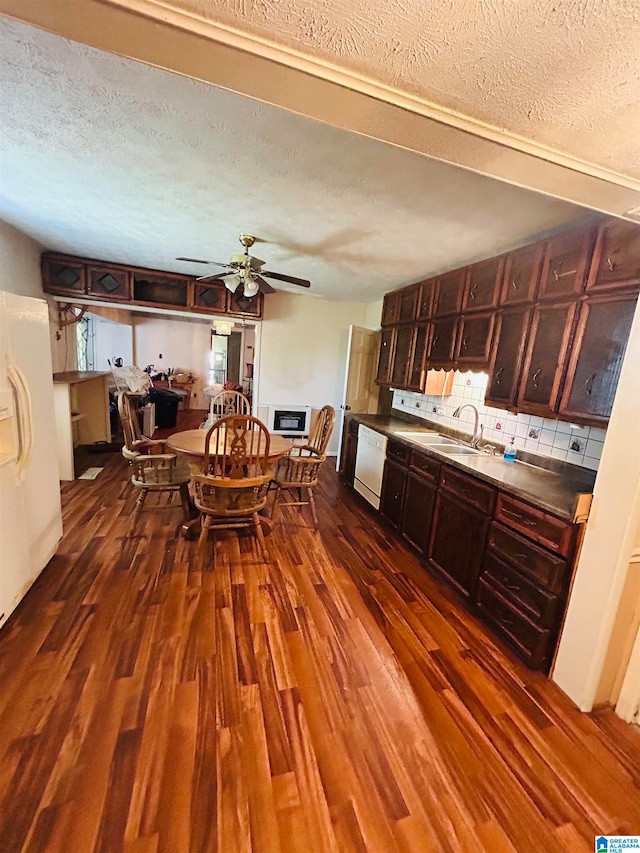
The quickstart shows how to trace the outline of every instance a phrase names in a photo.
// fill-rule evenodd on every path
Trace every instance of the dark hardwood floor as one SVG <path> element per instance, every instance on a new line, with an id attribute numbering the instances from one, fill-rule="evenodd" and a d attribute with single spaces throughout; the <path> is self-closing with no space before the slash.
<path id="1" fill-rule="evenodd" d="M 267 541 L 271 562 L 262 564 L 252 536 L 225 531 L 209 547 L 205 565 L 195 564 L 195 543 L 175 537 L 181 510 L 142 513 L 137 537 L 125 537 L 134 499 L 123 459 L 110 453 L 97 480 L 77 480 L 63 486 L 65 536 L 58 552 L 0 634 L 0 852 L 59 853 L 198 853 L 202 851 L 274 853 L 470 851 L 593 851 L 595 834 L 640 833 L 640 735 L 608 711 L 581 715 L 550 681 L 519 664 L 424 568 L 393 532 L 325 466 L 317 498 L 320 528 L 314 532 L 307 511 L 284 510 Z"/>

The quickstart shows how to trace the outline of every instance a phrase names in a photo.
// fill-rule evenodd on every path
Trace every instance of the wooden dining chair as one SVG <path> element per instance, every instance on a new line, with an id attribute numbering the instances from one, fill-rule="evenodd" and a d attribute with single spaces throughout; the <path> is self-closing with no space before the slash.
<path id="1" fill-rule="evenodd" d="M 191 512 L 188 485 L 191 477 L 188 465 L 180 461 L 175 453 L 166 453 L 165 442 L 146 437 L 141 432 L 137 415 L 131 395 L 121 391 L 118 396 L 118 407 L 124 438 L 122 453 L 132 469 L 131 483 L 138 493 L 130 523 L 129 532 L 133 534 L 149 492 L 166 493 L 167 501 L 163 504 L 159 503 L 147 508 L 156 510 L 171 508 L 174 495 L 179 493 L 185 522 L 189 520 Z"/>
<path id="2" fill-rule="evenodd" d="M 279 505 L 290 506 L 301 506 L 310 505 L 314 526 L 319 526 L 313 490 L 317 484 L 320 468 L 326 458 L 325 453 L 335 422 L 335 409 L 328 405 L 322 408 L 314 423 L 307 443 L 300 446 L 294 446 L 287 456 L 280 460 L 271 484 L 274 494 L 272 509 L 272 518 L 276 516 Z"/>
<path id="3" fill-rule="evenodd" d="M 203 559 L 209 530 L 249 528 L 255 532 L 263 559 L 266 563 L 269 558 L 258 513 L 266 505 L 268 486 L 271 476 L 269 461 L 270 437 L 267 428 L 260 420 L 247 414 L 235 414 L 220 418 L 208 431 L 205 441 L 204 473 L 194 476 L 195 503 L 201 514 L 201 533 L 197 548 L 197 557 Z"/>
<path id="4" fill-rule="evenodd" d="M 212 398 L 209 409 L 209 416 L 211 425 L 220 418 L 234 414 L 251 415 L 251 405 L 248 399 L 240 392 L 232 390 L 223 390 Z"/>

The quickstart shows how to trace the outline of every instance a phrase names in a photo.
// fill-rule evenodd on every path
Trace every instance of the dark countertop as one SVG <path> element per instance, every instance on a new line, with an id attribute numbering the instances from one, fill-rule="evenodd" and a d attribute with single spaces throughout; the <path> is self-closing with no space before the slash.
<path id="1" fill-rule="evenodd" d="M 576 466 L 561 463 L 555 466 L 558 470 L 551 470 L 519 460 L 508 462 L 501 457 L 484 454 L 452 457 L 438 452 L 436 448 L 417 444 L 409 439 L 398 435 L 398 432 L 439 432 L 443 434 L 454 434 L 449 430 L 441 429 L 438 425 L 425 421 L 421 424 L 412 423 L 392 415 L 352 414 L 351 418 L 403 444 L 440 460 L 453 467 L 472 475 L 557 516 L 568 521 L 583 520 L 588 512 L 589 499 L 580 496 L 592 494 L 596 473 L 585 469 L 576 470 Z"/>

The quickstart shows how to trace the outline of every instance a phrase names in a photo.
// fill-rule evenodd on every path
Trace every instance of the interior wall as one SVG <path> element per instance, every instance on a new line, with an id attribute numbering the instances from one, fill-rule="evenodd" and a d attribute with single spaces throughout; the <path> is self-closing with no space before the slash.
<path id="1" fill-rule="evenodd" d="M 133 329 L 132 325 L 109 320 L 96 315 L 92 311 L 88 315 L 93 321 L 94 346 L 93 351 L 94 355 L 93 370 L 107 371 L 111 369 L 109 361 L 113 364 L 114 359 L 122 358 L 124 366 L 129 366 L 133 364 Z"/>
<path id="2" fill-rule="evenodd" d="M 573 585 L 552 678 L 582 710 L 590 710 L 599 698 L 598 687 L 606 682 L 605 665 L 616 668 L 619 662 L 607 656 L 631 565 L 630 560 L 637 541 L 638 523 L 636 498 L 640 484 L 640 383 L 640 302 L 637 307 L 622 368 L 594 490 L 593 502 Z"/>
<path id="3" fill-rule="evenodd" d="M 367 303 L 331 302 L 303 295 L 280 292 L 265 299 L 264 320 L 262 324 L 259 363 L 258 405 L 265 406 L 276 404 L 305 405 L 318 409 L 327 403 L 339 409 L 344 387 L 349 324 L 366 325 Z M 335 452 L 337 448 L 337 431 L 335 429 L 327 452 Z"/>
<path id="4" fill-rule="evenodd" d="M 514 413 L 484 405 L 484 398 L 488 375 L 483 372 L 455 372 L 450 396 L 443 397 L 396 390 L 393 395 L 393 408 L 454 428 L 473 432 L 474 416 L 471 410 L 465 409 L 457 419 L 452 416 L 456 408 L 465 404 L 473 404 L 478 409 L 485 439 L 505 446 L 514 436 L 516 449 L 564 461 L 598 471 L 607 430 L 595 427 L 582 426 L 559 420 Z"/>
<path id="5" fill-rule="evenodd" d="M 209 384 L 209 357 L 211 346 L 211 322 L 176 317 L 144 316 L 135 316 L 133 330 L 133 352 L 134 364 L 143 369 L 150 364 L 154 364 L 154 372 L 166 372 L 171 368 L 175 369 L 179 368 L 194 375 L 196 381 L 192 387 L 191 409 L 207 409 L 207 401 L 202 392 L 203 388 Z"/>
<path id="6" fill-rule="evenodd" d="M 34 298 L 44 298 L 41 281 L 40 256 L 43 249 L 37 242 L 5 221 L 0 220 L 0 290 Z M 59 330 L 57 319 L 57 305 L 52 299 L 48 299 L 50 319 L 50 337 L 53 373 L 75 370 L 77 365 L 75 327 L 71 325 Z"/>

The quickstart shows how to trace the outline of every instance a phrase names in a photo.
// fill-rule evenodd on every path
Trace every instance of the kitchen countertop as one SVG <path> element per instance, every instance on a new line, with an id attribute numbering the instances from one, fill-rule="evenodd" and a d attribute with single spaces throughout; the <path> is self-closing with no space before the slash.
<path id="1" fill-rule="evenodd" d="M 575 470 L 577 466 L 559 465 L 564 470 L 554 471 L 523 461 L 506 462 L 502 457 L 483 454 L 454 457 L 440 453 L 434 448 L 418 444 L 403 436 L 398 435 L 399 432 L 441 432 L 437 425 L 429 422 L 418 424 L 390 415 L 354 414 L 350 417 L 392 439 L 440 460 L 453 467 L 470 474 L 563 519 L 570 521 L 585 521 L 596 474 L 586 469 Z M 450 434 L 443 430 L 441 434 Z"/>

